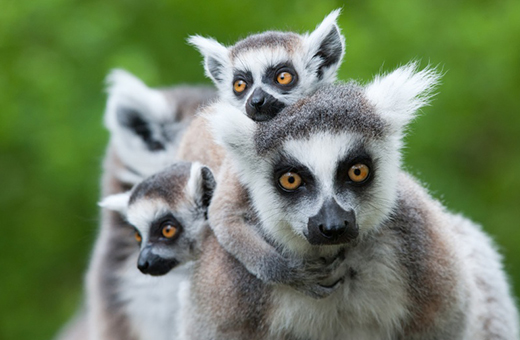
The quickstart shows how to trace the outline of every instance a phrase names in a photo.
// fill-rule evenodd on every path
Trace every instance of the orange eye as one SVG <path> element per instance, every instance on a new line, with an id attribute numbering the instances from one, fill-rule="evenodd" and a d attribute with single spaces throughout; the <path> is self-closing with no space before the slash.
<path id="1" fill-rule="evenodd" d="M 165 225 L 162 230 L 162 235 L 166 238 L 170 239 L 174 237 L 177 233 L 177 228 L 170 224 Z"/>
<path id="2" fill-rule="evenodd" d="M 292 74 L 288 72 L 280 72 L 277 76 L 277 82 L 282 85 L 286 85 L 292 82 L 293 78 Z"/>
<path id="3" fill-rule="evenodd" d="M 246 89 L 247 85 L 245 81 L 241 80 L 236 80 L 234 83 L 234 91 L 238 93 L 240 93 L 244 91 Z"/>
<path id="4" fill-rule="evenodd" d="M 360 183 L 367 179 L 370 172 L 370 170 L 368 166 L 364 164 L 360 163 L 353 165 L 348 171 L 348 175 L 349 177 L 353 182 Z"/>
<path id="5" fill-rule="evenodd" d="M 136 231 L 134 236 L 137 242 L 140 243 L 141 243 L 142 239 L 141 234 L 140 236 L 139 232 Z"/>
<path id="6" fill-rule="evenodd" d="M 292 172 L 286 172 L 288 173 L 284 173 L 279 179 L 279 182 L 283 189 L 290 191 L 293 191 L 297 189 L 301 186 L 302 180 L 300 176 L 296 173 Z"/>

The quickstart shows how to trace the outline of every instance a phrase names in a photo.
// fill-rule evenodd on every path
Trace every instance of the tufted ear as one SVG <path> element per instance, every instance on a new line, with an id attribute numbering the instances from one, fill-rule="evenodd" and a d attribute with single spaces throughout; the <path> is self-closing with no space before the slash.
<path id="1" fill-rule="evenodd" d="M 214 82 L 217 87 L 221 86 L 224 78 L 224 70 L 230 66 L 229 52 L 227 48 L 212 38 L 207 38 L 197 35 L 193 35 L 188 38 L 188 43 L 197 48 L 204 58 L 204 66 L 206 75 Z"/>
<path id="2" fill-rule="evenodd" d="M 98 204 L 100 207 L 115 211 L 120 213 L 121 215 L 126 217 L 131 191 L 126 192 L 112 195 L 106 197 L 100 202 Z"/>
<path id="3" fill-rule="evenodd" d="M 341 10 L 337 9 L 329 14 L 317 27 L 312 33 L 305 37 L 306 44 L 308 52 L 308 58 L 307 67 L 315 71 L 319 80 L 328 83 L 334 81 L 345 51 L 345 39 L 341 33 L 339 28 L 336 22 Z"/>
<path id="4" fill-rule="evenodd" d="M 429 104 L 430 99 L 433 97 L 433 91 L 438 83 L 441 76 L 434 68 L 428 67 L 418 72 L 418 62 L 412 62 L 395 70 L 389 74 L 378 76 L 369 84 L 365 88 L 365 93 L 369 101 L 375 106 L 376 112 L 382 116 L 390 125 L 394 132 L 401 133 L 406 126 L 416 115 L 419 109 Z"/>
<path id="5" fill-rule="evenodd" d="M 158 90 L 150 88 L 144 84 L 141 80 L 124 70 L 116 69 L 111 72 L 107 77 L 107 83 L 108 101 L 105 116 L 105 124 L 114 137 L 123 139 L 120 144 L 131 143 L 128 139 L 136 137 L 143 142 L 147 150 L 152 152 L 164 150 L 164 141 L 159 140 L 156 131 L 161 122 L 171 118 L 174 109 L 168 102 L 163 94 Z"/>
<path id="6" fill-rule="evenodd" d="M 197 162 L 194 162 L 191 167 L 190 176 L 187 187 L 188 192 L 194 200 L 200 206 L 205 210 L 206 214 L 214 192 L 216 186 L 216 182 L 213 175 L 212 171 L 206 166 L 204 166 Z"/>

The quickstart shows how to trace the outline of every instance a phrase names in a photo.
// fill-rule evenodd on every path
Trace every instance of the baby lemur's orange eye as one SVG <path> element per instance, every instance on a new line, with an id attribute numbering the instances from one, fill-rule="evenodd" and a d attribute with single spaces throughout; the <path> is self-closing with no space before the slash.
<path id="1" fill-rule="evenodd" d="M 277 82 L 282 85 L 285 85 L 290 84 L 293 78 L 292 74 L 288 72 L 280 72 L 277 76 Z"/>
<path id="2" fill-rule="evenodd" d="M 287 172 L 282 175 L 279 179 L 279 183 L 283 189 L 290 191 L 293 191 L 297 189 L 301 186 L 302 182 L 301 176 L 296 173 L 292 172 Z"/>
<path id="3" fill-rule="evenodd" d="M 134 236 L 137 242 L 140 243 L 141 243 L 142 239 L 141 234 L 140 236 L 139 232 L 136 231 Z"/>
<path id="4" fill-rule="evenodd" d="M 241 80 L 236 80 L 234 83 L 234 91 L 238 93 L 240 93 L 244 91 L 246 89 L 247 85 L 245 81 Z"/>
<path id="5" fill-rule="evenodd" d="M 177 233 L 177 228 L 170 224 L 168 224 L 164 226 L 162 230 L 162 235 L 166 238 L 170 239 L 174 237 Z"/>
<path id="6" fill-rule="evenodd" d="M 360 183 L 366 180 L 367 179 L 370 172 L 370 170 L 368 166 L 364 164 L 360 163 L 359 163 L 350 167 L 348 171 L 348 175 L 349 177 L 353 182 Z"/>

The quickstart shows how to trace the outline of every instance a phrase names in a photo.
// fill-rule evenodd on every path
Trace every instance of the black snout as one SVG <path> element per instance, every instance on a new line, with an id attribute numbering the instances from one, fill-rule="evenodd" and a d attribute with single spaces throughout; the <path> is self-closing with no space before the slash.
<path id="1" fill-rule="evenodd" d="M 344 210 L 333 198 L 323 204 L 319 212 L 308 220 L 308 233 L 307 237 L 309 242 L 314 245 L 330 245 L 346 243 L 358 237 L 359 231 L 358 227 L 356 223 L 355 214 L 352 209 Z"/>
<path id="2" fill-rule="evenodd" d="M 267 93 L 260 88 L 256 88 L 248 99 L 246 103 L 246 113 L 252 120 L 257 121 L 266 121 L 275 117 L 285 106 L 285 104 L 278 100 L 273 96 Z"/>
<path id="3" fill-rule="evenodd" d="M 173 268 L 178 265 L 178 261 L 174 259 L 165 259 L 159 256 L 152 253 L 152 246 L 146 246 L 141 252 L 138 259 L 138 263 L 137 267 L 142 273 L 147 274 L 154 276 L 159 276 L 163 275 L 167 273 Z"/>

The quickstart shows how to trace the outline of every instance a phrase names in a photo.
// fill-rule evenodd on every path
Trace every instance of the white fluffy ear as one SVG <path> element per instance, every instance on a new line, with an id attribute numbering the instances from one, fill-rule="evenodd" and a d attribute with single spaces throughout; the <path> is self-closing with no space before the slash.
<path id="1" fill-rule="evenodd" d="M 211 108 L 204 113 L 204 117 L 208 122 L 213 135 L 216 141 L 228 151 L 239 156 L 255 153 L 254 144 L 254 136 L 256 127 L 256 123 L 235 107 L 224 102 L 218 102 L 211 106 Z"/>
<path id="2" fill-rule="evenodd" d="M 324 82 L 330 82 L 335 81 L 336 73 L 341 63 L 345 50 L 345 39 L 341 33 L 337 23 L 337 19 L 341 11 L 340 9 L 336 9 L 329 14 L 317 27 L 316 29 L 305 38 L 308 52 L 308 67 L 315 70 L 319 79 Z"/>
<path id="3" fill-rule="evenodd" d="M 440 78 L 440 74 L 433 68 L 428 67 L 418 72 L 418 62 L 413 62 L 395 70 L 387 75 L 377 76 L 365 89 L 365 93 L 369 101 L 375 106 L 376 112 L 385 118 L 393 128 L 397 132 L 401 131 L 416 115 L 417 111 L 422 107 L 428 104 L 433 95 L 433 91 L 437 84 Z"/>
<path id="4" fill-rule="evenodd" d="M 191 166 L 190 175 L 187 186 L 187 190 L 189 194 L 194 200 L 198 204 L 203 208 L 207 210 L 211 201 L 212 196 L 216 186 L 216 182 L 213 175 L 212 171 L 206 166 L 202 165 L 198 162 L 194 162 Z"/>
<path id="5" fill-rule="evenodd" d="M 169 116 L 173 110 L 163 94 L 159 91 L 148 87 L 139 79 L 130 73 L 120 69 L 115 69 L 110 72 L 106 79 L 108 96 L 107 106 L 105 114 L 105 124 L 112 134 L 117 134 L 122 129 L 127 130 L 143 138 L 145 125 L 159 120 L 163 120 Z"/>
<path id="6" fill-rule="evenodd" d="M 131 190 L 126 192 L 112 195 L 106 197 L 100 202 L 97 204 L 101 207 L 118 212 L 122 215 L 126 216 L 128 208 L 129 198 L 130 200 Z"/>
<path id="7" fill-rule="evenodd" d="M 193 35 L 188 38 L 188 43 L 197 48 L 204 58 L 204 66 L 206 75 L 218 86 L 222 83 L 224 76 L 223 72 L 226 68 L 230 67 L 229 50 L 223 45 L 212 38 L 207 38 L 197 35 Z"/>

